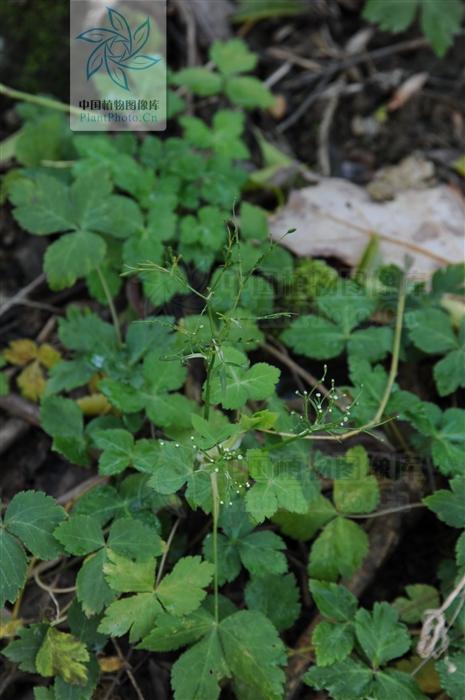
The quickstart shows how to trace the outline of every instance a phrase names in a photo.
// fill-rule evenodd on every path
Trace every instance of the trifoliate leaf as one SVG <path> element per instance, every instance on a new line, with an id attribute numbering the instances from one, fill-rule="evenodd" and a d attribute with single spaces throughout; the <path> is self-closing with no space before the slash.
<path id="1" fill-rule="evenodd" d="M 451 490 L 440 489 L 423 499 L 428 508 L 437 514 L 439 519 L 451 526 L 461 528 L 465 527 L 465 476 L 460 476 L 453 478 L 450 482 Z"/>
<path id="2" fill-rule="evenodd" d="M 281 668 L 286 662 L 284 646 L 271 622 L 261 613 L 254 611 L 240 611 L 228 617 L 219 624 L 220 637 L 226 663 L 236 681 L 242 682 L 257 700 L 277 700 L 282 697 L 284 678 L 284 674 Z"/>
<path id="3" fill-rule="evenodd" d="M 73 515 L 66 521 L 62 523 L 55 529 L 54 534 L 55 538 L 62 544 L 68 553 L 78 556 L 83 556 L 103 547 L 105 543 L 101 526 L 97 518 L 87 515 Z"/>
<path id="4" fill-rule="evenodd" d="M 332 581 L 340 575 L 348 578 L 360 567 L 368 551 L 368 538 L 365 532 L 358 524 L 341 517 L 337 517 L 325 526 L 323 530 L 312 546 L 309 564 L 309 572 L 310 576 Z"/>
<path id="5" fill-rule="evenodd" d="M 185 131 L 185 139 L 198 148 L 211 149 L 219 155 L 229 159 L 236 160 L 248 158 L 250 154 L 241 137 L 244 126 L 244 118 L 243 113 L 226 110 L 219 110 L 213 118 L 212 128 L 209 128 L 200 118 L 185 116 L 179 120 Z"/>
<path id="6" fill-rule="evenodd" d="M 144 561 L 135 561 L 117 554 L 109 548 L 107 551 L 107 559 L 103 566 L 104 577 L 112 589 L 119 592 L 152 592 L 154 583 L 155 559 L 151 558 Z"/>
<path id="7" fill-rule="evenodd" d="M 43 642 L 37 654 L 35 662 L 37 672 L 41 675 L 46 677 L 59 675 L 66 683 L 82 685 L 87 681 L 87 670 L 85 664 L 90 658 L 86 646 L 71 635 L 60 631 L 53 627 L 49 627 L 46 634 Z"/>
<path id="8" fill-rule="evenodd" d="M 429 609 L 434 609 L 440 607 L 440 600 L 438 590 L 432 586 L 424 584 L 414 584 L 404 587 L 408 597 L 399 597 L 395 599 L 392 605 L 397 611 L 401 620 L 409 624 L 421 622 L 425 611 Z"/>
<path id="9" fill-rule="evenodd" d="M 256 522 L 262 522 L 265 518 L 273 516 L 279 508 L 298 513 L 306 513 L 308 506 L 300 484 L 292 474 L 292 470 L 286 464 L 274 463 L 270 460 L 267 454 L 258 450 L 249 450 L 247 456 L 249 467 L 249 471 L 256 484 L 246 494 L 246 510 Z"/>
<path id="10" fill-rule="evenodd" d="M 285 543 L 278 535 L 269 531 L 253 531 L 254 525 L 245 511 L 243 501 L 238 499 L 233 504 L 223 511 L 220 517 L 220 523 L 223 529 L 224 535 L 220 534 L 218 538 L 219 578 L 220 582 L 231 581 L 240 573 L 241 562 L 250 573 L 256 577 L 284 573 L 287 568 L 287 563 L 284 553 Z M 212 536 L 208 535 L 204 542 L 204 555 L 213 562 Z"/>
<path id="11" fill-rule="evenodd" d="M 271 396 L 280 375 L 280 370 L 266 363 L 258 363 L 247 369 L 247 365 L 243 365 L 243 360 L 239 357 L 242 353 L 235 355 L 230 351 L 224 353 L 225 361 L 214 371 L 210 380 L 210 403 L 215 404 L 221 403 L 225 409 L 234 409 L 242 407 L 249 400 L 262 400 Z"/>
<path id="12" fill-rule="evenodd" d="M 117 554 L 140 561 L 143 561 L 162 554 L 162 542 L 158 534 L 151 528 L 145 525 L 141 521 L 131 518 L 122 518 L 115 521 L 111 527 L 108 542 L 109 547 Z"/>
<path id="13" fill-rule="evenodd" d="M 5 527 L 12 533 L 19 537 L 33 555 L 44 560 L 48 559 L 52 560 L 61 554 L 62 550 L 54 538 L 53 533 L 57 525 L 66 518 L 66 514 L 63 508 L 57 504 L 53 498 L 37 491 L 24 491 L 15 495 L 8 506 L 5 516 Z"/>
<path id="14" fill-rule="evenodd" d="M 353 625 L 351 622 L 333 624 L 329 622 L 323 621 L 316 626 L 312 636 L 312 643 L 315 648 L 317 662 L 318 666 L 329 666 L 337 662 L 343 661 L 351 652 L 353 648 L 355 640 Z"/>
<path id="15" fill-rule="evenodd" d="M 130 632 L 130 642 L 133 643 L 139 640 L 148 633 L 154 625 L 158 615 L 162 614 L 163 610 L 156 597 L 154 591 L 139 593 L 135 595 L 126 597 L 113 602 L 106 608 L 104 616 L 98 628 L 101 633 L 114 637 L 118 637 Z"/>
<path id="16" fill-rule="evenodd" d="M 76 580 L 77 592 L 77 598 L 81 604 L 85 613 L 90 616 L 101 612 L 104 607 L 113 601 L 115 594 L 110 587 L 104 577 L 103 569 L 107 556 L 105 549 L 102 549 L 94 555 L 92 555 L 86 559 L 78 573 Z"/>
<path id="17" fill-rule="evenodd" d="M 340 622 L 344 622 L 351 621 L 354 617 L 357 607 L 357 599 L 348 589 L 343 586 L 330 582 L 320 581 L 313 579 L 309 585 L 311 593 L 320 612 L 325 616 L 333 620 Z"/>
<path id="18" fill-rule="evenodd" d="M 35 659 L 42 644 L 48 628 L 46 624 L 41 623 L 21 628 L 18 632 L 18 638 L 8 644 L 8 646 L 2 650 L 2 654 L 8 658 L 11 662 L 18 664 L 19 669 L 28 673 L 36 673 Z"/>
<path id="19" fill-rule="evenodd" d="M 46 385 L 45 375 L 38 361 L 36 360 L 31 363 L 21 371 L 17 378 L 17 384 L 20 390 L 21 395 L 25 398 L 35 402 L 43 395 Z"/>
<path id="20" fill-rule="evenodd" d="M 376 668 L 395 658 L 402 656 L 410 647 L 410 638 L 407 628 L 398 621 L 398 612 L 387 603 L 375 603 L 372 613 L 364 609 L 358 610 L 355 617 L 355 628 L 357 639 L 363 650 Z"/>
<path id="21" fill-rule="evenodd" d="M 49 284 L 52 289 L 57 291 L 73 285 L 77 279 L 84 277 L 103 262 L 106 251 L 106 244 L 102 237 L 92 232 L 79 231 L 74 233 L 65 234 L 51 244 L 47 249 L 44 260 L 44 269 Z"/>
<path id="22" fill-rule="evenodd" d="M 255 68 L 257 61 L 257 55 L 251 52 L 243 39 L 232 39 L 226 42 L 220 41 L 214 41 L 209 52 L 210 57 L 217 67 L 219 71 L 225 75 L 232 75 L 238 73 L 250 72 Z"/>
<path id="23" fill-rule="evenodd" d="M 263 613 L 274 625 L 279 632 L 283 631 L 291 627 L 298 618 L 301 610 L 299 598 L 299 591 L 294 574 L 290 573 L 283 576 L 275 575 L 262 575 L 253 578 L 247 583 L 245 591 L 245 600 L 248 608 Z"/>
<path id="24" fill-rule="evenodd" d="M 179 616 L 186 615 L 198 608 L 206 593 L 205 589 L 212 580 L 214 569 L 213 565 L 208 562 L 202 561 L 199 556 L 188 556 L 179 560 L 171 572 L 162 579 L 156 590 L 158 598 L 167 612 Z"/>

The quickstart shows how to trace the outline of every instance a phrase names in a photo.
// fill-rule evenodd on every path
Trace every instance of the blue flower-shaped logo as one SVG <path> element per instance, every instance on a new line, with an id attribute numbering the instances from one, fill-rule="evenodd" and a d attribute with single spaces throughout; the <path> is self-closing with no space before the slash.
<path id="1" fill-rule="evenodd" d="M 150 19 L 148 18 L 132 33 L 129 25 L 123 14 L 111 8 L 107 8 L 108 16 L 111 28 L 98 27 L 90 29 L 80 34 L 75 38 L 97 45 L 92 51 L 87 61 L 86 74 L 88 80 L 103 67 L 112 81 L 121 88 L 129 90 L 126 70 L 145 70 L 153 66 L 162 59 L 139 53 L 146 44 L 150 34 Z"/>

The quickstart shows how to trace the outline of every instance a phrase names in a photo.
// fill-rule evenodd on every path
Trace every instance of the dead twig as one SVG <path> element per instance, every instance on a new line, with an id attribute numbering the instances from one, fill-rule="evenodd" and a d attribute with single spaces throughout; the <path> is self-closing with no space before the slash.
<path id="1" fill-rule="evenodd" d="M 37 289 L 45 280 L 45 274 L 43 273 L 40 275 L 19 291 L 13 296 L 6 300 L 0 307 L 0 316 L 7 312 L 11 308 L 15 305 L 24 301 L 29 294 Z"/>
<path id="2" fill-rule="evenodd" d="M 0 429 L 0 455 L 7 451 L 12 445 L 30 429 L 30 424 L 18 418 L 10 418 Z"/>
<path id="3" fill-rule="evenodd" d="M 20 396 L 16 394 L 8 394 L 10 395 L 0 397 L 0 409 L 8 413 L 21 419 L 34 426 L 40 426 L 39 415 L 39 411 L 38 407 Z"/>

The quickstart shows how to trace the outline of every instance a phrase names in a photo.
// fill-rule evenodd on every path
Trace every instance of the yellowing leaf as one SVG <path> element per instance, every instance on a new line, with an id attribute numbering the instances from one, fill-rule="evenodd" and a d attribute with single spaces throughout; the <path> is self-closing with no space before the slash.
<path id="1" fill-rule="evenodd" d="M 414 655 L 407 659 L 404 659 L 396 663 L 396 667 L 400 670 L 410 674 L 419 666 L 421 665 L 420 669 L 415 675 L 415 679 L 418 685 L 423 692 L 429 694 L 435 694 L 441 692 L 441 686 L 439 677 L 434 665 L 434 661 L 430 660 L 425 664 L 423 659 L 418 656 Z"/>
<path id="2" fill-rule="evenodd" d="M 41 345 L 38 349 L 37 354 L 37 358 L 43 366 L 49 369 L 51 368 L 61 360 L 61 354 L 51 345 L 46 343 Z"/>
<path id="3" fill-rule="evenodd" d="M 77 403 L 84 415 L 89 416 L 95 416 L 104 415 L 108 413 L 112 410 L 112 406 L 103 394 L 96 393 L 77 399 Z"/>
<path id="4" fill-rule="evenodd" d="M 117 656 L 111 656 L 98 659 L 99 666 L 102 673 L 113 673 L 120 670 L 124 665 L 124 661 Z"/>
<path id="5" fill-rule="evenodd" d="M 10 342 L 8 347 L 3 353 L 4 358 L 10 363 L 19 366 L 23 366 L 37 357 L 37 344 L 33 341 L 29 339 L 20 339 Z"/>
<path id="6" fill-rule="evenodd" d="M 61 632 L 52 627 L 50 627 L 36 657 L 36 669 L 41 675 L 46 677 L 58 675 L 66 682 L 72 684 L 82 685 L 86 683 L 88 674 L 85 663 L 89 661 L 89 654 L 85 645 L 69 634 Z"/>
<path id="7" fill-rule="evenodd" d="M 22 396 L 33 401 L 37 401 L 40 397 L 45 389 L 46 381 L 42 370 L 38 360 L 35 360 L 24 369 L 17 378 L 17 383 L 20 389 Z"/>
<path id="8" fill-rule="evenodd" d="M 0 622 L 0 638 L 12 637 L 16 636 L 19 629 L 23 627 L 23 620 L 19 619 L 11 619 Z"/>

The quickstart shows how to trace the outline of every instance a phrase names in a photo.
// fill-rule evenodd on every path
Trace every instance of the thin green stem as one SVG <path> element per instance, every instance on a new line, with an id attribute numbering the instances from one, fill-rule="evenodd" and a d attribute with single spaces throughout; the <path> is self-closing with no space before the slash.
<path id="1" fill-rule="evenodd" d="M 343 516 L 352 519 L 366 519 L 379 517 L 390 514 L 407 511 L 417 508 L 424 508 L 427 506 L 423 503 L 413 503 L 402 506 L 394 507 L 371 513 L 361 514 L 356 514 L 344 513 Z"/>
<path id="2" fill-rule="evenodd" d="M 41 96 L 34 95 L 11 88 L 1 83 L 0 84 L 0 95 L 4 95 L 12 99 L 38 105 L 47 108 L 69 113 L 79 115 L 83 112 L 80 109 L 54 99 Z"/>
<path id="3" fill-rule="evenodd" d="M 212 514 L 213 520 L 212 543 L 213 549 L 214 577 L 214 611 L 215 621 L 219 622 L 218 575 L 218 530 L 219 508 L 219 497 L 217 479 L 217 475 L 214 471 L 211 475 L 212 498 L 213 504 L 213 510 Z"/>
<path id="4" fill-rule="evenodd" d="M 97 266 L 96 270 L 98 275 L 106 298 L 109 306 L 110 312 L 115 330 L 118 342 L 121 346 L 122 342 L 121 330 L 118 317 L 108 285 L 100 266 Z"/>
<path id="5" fill-rule="evenodd" d="M 406 299 L 406 280 L 403 278 L 400 285 L 397 307 L 397 313 L 391 364 L 388 380 L 385 391 L 375 416 L 373 419 L 373 424 L 378 423 L 382 418 L 391 394 L 398 370 L 401 339 Z"/>

